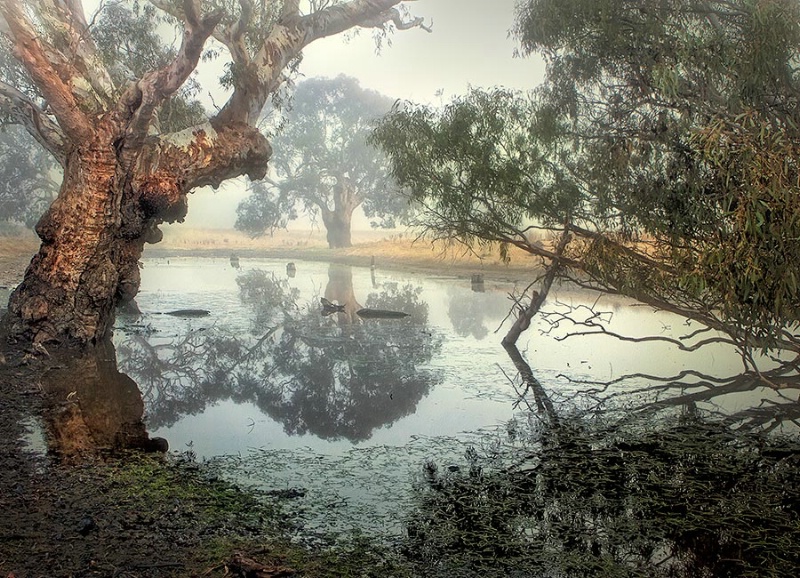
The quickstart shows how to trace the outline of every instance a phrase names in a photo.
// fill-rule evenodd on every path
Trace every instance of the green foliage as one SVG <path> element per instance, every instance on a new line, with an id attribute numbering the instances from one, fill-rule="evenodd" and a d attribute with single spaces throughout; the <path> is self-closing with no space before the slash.
<path id="1" fill-rule="evenodd" d="M 797 160 L 800 156 L 800 141 L 782 126 L 752 111 L 730 121 L 720 120 L 711 123 L 696 135 L 696 145 L 703 153 L 720 191 L 720 205 L 726 208 L 713 233 L 697 252 L 696 275 L 719 295 L 720 306 L 727 315 L 741 320 L 748 326 L 761 331 L 756 336 L 767 337 L 771 328 L 800 317 L 800 289 L 798 285 L 800 254 L 800 171 Z"/>
<path id="2" fill-rule="evenodd" d="M 394 178 L 411 192 L 411 199 L 426 208 L 418 223 L 442 237 L 455 235 L 468 241 L 500 241 L 532 219 L 540 219 L 546 224 L 563 223 L 581 201 L 579 191 L 564 185 L 563 171 L 553 160 L 567 154 L 556 140 L 547 138 L 547 132 L 559 130 L 531 98 L 502 89 L 486 92 L 474 90 L 439 110 L 428 107 L 398 103 L 376 128 L 370 139 L 390 154 Z M 543 138 L 536 138 L 536 132 L 540 127 Z"/>
<path id="3" fill-rule="evenodd" d="M 252 195 L 239 206 L 236 228 L 257 235 L 286 224 L 288 220 L 297 218 L 299 211 L 314 215 L 328 211 L 348 216 L 361 204 L 367 216 L 375 218 L 374 226 L 393 226 L 395 218 L 403 214 L 407 203 L 389 177 L 385 159 L 376 149 L 366 143 L 366 137 L 374 120 L 387 112 L 391 106 L 391 99 L 374 91 L 361 88 L 355 79 L 339 75 L 336 79 L 318 78 L 310 79 L 298 84 L 283 129 L 271 142 L 275 151 L 271 164 L 276 177 L 276 183 L 254 183 Z"/>
<path id="4" fill-rule="evenodd" d="M 542 254 L 529 240 L 530 227 L 542 227 L 558 234 L 567 227 L 576 239 L 567 247 L 567 263 L 597 285 L 722 327 L 740 343 L 771 346 L 783 327 L 791 327 L 798 318 L 797 168 L 800 116 L 796 95 L 800 92 L 800 5 L 791 0 L 692 3 L 681 0 L 530 0 L 519 4 L 516 32 L 525 51 L 543 53 L 548 66 L 546 81 L 528 96 L 499 90 L 469 93 L 440 110 L 398 103 L 372 136 L 391 158 L 394 175 L 424 209 L 418 224 L 435 236 L 472 243 L 501 242 Z"/>

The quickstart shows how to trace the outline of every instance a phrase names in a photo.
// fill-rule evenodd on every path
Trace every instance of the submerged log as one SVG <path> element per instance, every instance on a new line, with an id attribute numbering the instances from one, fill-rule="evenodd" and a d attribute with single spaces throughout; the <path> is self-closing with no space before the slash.
<path id="1" fill-rule="evenodd" d="M 403 312 L 378 309 L 371 309 L 365 308 L 357 311 L 357 315 L 363 318 L 380 318 L 389 319 L 408 317 L 410 314 Z"/>
<path id="2" fill-rule="evenodd" d="M 177 317 L 184 317 L 188 318 L 203 317 L 210 315 L 210 311 L 202 309 L 182 309 L 160 313 L 162 314 Z"/>

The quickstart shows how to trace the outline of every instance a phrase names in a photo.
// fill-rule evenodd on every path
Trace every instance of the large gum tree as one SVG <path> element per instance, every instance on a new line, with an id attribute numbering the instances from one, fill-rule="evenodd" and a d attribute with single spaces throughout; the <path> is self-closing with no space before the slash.
<path id="1" fill-rule="evenodd" d="M 199 186 L 217 187 L 225 180 L 245 175 L 254 180 L 264 178 L 273 148 L 256 126 L 263 109 L 287 78 L 305 46 L 319 39 L 357 27 L 375 28 L 384 33 L 423 25 L 420 18 L 410 19 L 401 0 L 300 1 L 152 0 L 148 5 L 180 31 L 180 39 L 162 53 L 169 57 L 143 65 L 127 67 L 123 50 L 131 39 L 119 37 L 116 56 L 101 49 L 97 16 L 88 18 L 80 0 L 0 0 L 0 33 L 7 49 L 22 67 L 20 82 L 0 82 L 0 106 L 4 119 L 23 125 L 35 140 L 53 156 L 63 169 L 63 181 L 58 196 L 36 225 L 42 244 L 10 300 L 5 323 L 10 336 L 26 341 L 85 345 L 104 337 L 113 323 L 115 306 L 136 296 L 140 281 L 138 263 L 145 244 L 160 241 L 159 224 L 183 220 L 187 210 L 187 194 Z M 228 100 L 210 116 L 161 130 L 158 116 L 185 87 L 214 38 L 216 50 L 230 60 L 224 80 L 230 89 Z M 133 1 L 130 8 L 142 10 L 143 3 Z"/>

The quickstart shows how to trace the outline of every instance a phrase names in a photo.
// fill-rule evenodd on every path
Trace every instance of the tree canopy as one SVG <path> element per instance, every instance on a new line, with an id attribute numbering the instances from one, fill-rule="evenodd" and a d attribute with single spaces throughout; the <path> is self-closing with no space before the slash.
<path id="1" fill-rule="evenodd" d="M 261 234 L 297 217 L 299 211 L 312 217 L 321 216 L 331 247 L 349 246 L 352 213 L 361 206 L 367 216 L 376 218 L 375 225 L 392 226 L 407 207 L 407 201 L 399 192 L 388 172 L 388 163 L 381 152 L 366 142 L 373 122 L 391 109 L 393 100 L 375 91 L 362 88 L 356 79 L 341 75 L 335 78 L 312 78 L 298 84 L 292 98 L 291 107 L 282 129 L 272 142 L 275 151 L 271 164 L 275 177 L 254 184 L 251 196 L 239 205 L 236 227 L 251 234 Z"/>
<path id="2" fill-rule="evenodd" d="M 658 308 L 669 310 L 722 332 L 744 352 L 755 346 L 798 349 L 796 331 L 800 302 L 796 264 L 800 256 L 798 168 L 798 107 L 800 40 L 800 7 L 793 1 L 749 2 L 531 0 L 520 3 L 515 31 L 525 52 L 540 52 L 547 61 L 546 82 L 526 95 L 505 90 L 472 91 L 440 109 L 400 102 L 372 136 L 392 159 L 394 176 L 424 208 L 419 223 L 433 236 L 471 243 L 497 243 L 519 247 L 550 262 L 550 271 L 581 285 L 631 297 Z"/>

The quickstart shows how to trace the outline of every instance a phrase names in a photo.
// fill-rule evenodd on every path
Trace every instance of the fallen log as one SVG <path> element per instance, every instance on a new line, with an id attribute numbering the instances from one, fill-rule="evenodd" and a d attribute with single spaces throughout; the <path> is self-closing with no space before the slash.
<path id="1" fill-rule="evenodd" d="M 182 309 L 178 310 L 164 312 L 159 312 L 159 314 L 169 315 L 176 317 L 185 317 L 189 318 L 200 317 L 204 317 L 210 315 L 210 311 L 202 309 Z"/>
<path id="2" fill-rule="evenodd" d="M 356 313 L 359 317 L 366 318 L 380 318 L 389 319 L 408 317 L 410 314 L 403 312 L 378 309 L 371 309 L 365 308 L 357 311 Z"/>

